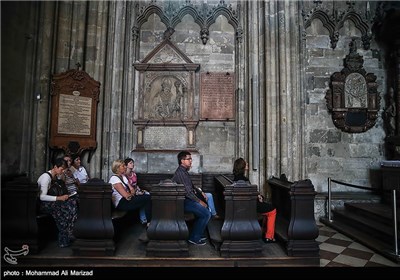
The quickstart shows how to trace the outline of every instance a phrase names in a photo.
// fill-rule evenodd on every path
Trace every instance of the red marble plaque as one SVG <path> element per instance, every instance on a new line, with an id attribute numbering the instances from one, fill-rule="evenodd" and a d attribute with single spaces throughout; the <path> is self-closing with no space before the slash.
<path id="1" fill-rule="evenodd" d="M 234 113 L 235 89 L 234 91 L 235 84 L 234 73 L 212 73 L 208 72 L 201 74 L 200 89 L 200 119 L 217 120 L 234 120 Z"/>

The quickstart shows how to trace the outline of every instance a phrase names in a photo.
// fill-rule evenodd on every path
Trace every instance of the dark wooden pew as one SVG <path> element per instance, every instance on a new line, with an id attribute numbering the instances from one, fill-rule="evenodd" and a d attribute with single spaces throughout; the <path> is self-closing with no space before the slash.
<path id="1" fill-rule="evenodd" d="M 152 187 L 155 186 L 166 180 L 168 180 L 172 178 L 174 174 L 162 173 L 137 173 L 138 182 L 137 183 L 139 187 L 146 190 L 150 192 L 152 192 Z M 191 172 L 190 177 L 194 185 L 201 188 L 203 187 L 203 178 L 202 174 L 192 174 Z M 189 222 L 193 220 L 195 216 L 191 213 L 185 213 L 185 221 Z"/>
<path id="2" fill-rule="evenodd" d="M 79 198 L 79 211 L 78 218 L 75 224 L 74 233 L 76 239 L 72 246 L 73 254 L 75 255 L 96 256 L 105 256 L 114 255 L 115 251 L 114 234 L 114 230 L 112 218 L 112 213 L 113 209 L 111 199 L 111 193 L 112 191 L 111 184 L 105 182 L 101 179 L 93 178 L 86 183 L 80 185 L 78 190 Z M 121 218 L 125 213 L 120 214 Z M 118 216 L 113 217 L 117 218 Z"/>
<path id="3" fill-rule="evenodd" d="M 223 242 L 220 245 L 220 254 L 224 257 L 255 257 L 260 255 L 262 250 L 261 235 L 261 228 L 257 218 L 256 203 L 258 192 L 256 185 L 252 185 L 247 182 L 242 181 L 234 182 L 227 176 L 218 174 L 215 178 L 217 184 L 222 187 L 225 200 L 225 218 L 221 228 L 217 223 L 220 221 L 210 221 L 208 227 L 211 240 L 218 247 L 218 243 Z"/>
<path id="4" fill-rule="evenodd" d="M 183 185 L 176 183 L 169 179 L 165 180 L 152 186 L 152 219 L 149 227 L 147 233 L 149 240 L 146 249 L 147 256 L 166 257 L 188 257 L 189 253 L 187 241 L 189 234 L 188 228 L 185 220 L 184 209 L 185 189 Z"/>
<path id="5" fill-rule="evenodd" d="M 29 253 L 37 253 L 42 246 L 42 241 L 40 238 L 37 217 L 39 215 L 38 200 L 38 187 L 37 183 L 32 183 L 25 174 L 24 176 L 12 176 L 6 179 L 2 178 L 2 241 L 3 253 L 5 247 L 6 247 L 12 250 L 21 250 L 23 245 L 28 245 Z"/>
<path id="6" fill-rule="evenodd" d="M 283 175 L 282 178 L 272 177 L 266 181 L 271 189 L 271 200 L 277 211 L 275 232 L 277 239 L 283 241 L 286 246 L 288 256 L 319 257 L 319 246 L 316 240 L 319 234 L 319 231 L 315 221 L 314 212 L 314 198 L 316 194 L 312 183 L 309 179 L 293 182 L 287 181 Z"/>
<path id="7" fill-rule="evenodd" d="M 137 183 L 139 187 L 146 190 L 151 191 L 153 185 L 157 185 L 161 182 L 167 179 L 171 179 L 172 178 L 174 174 L 162 173 L 137 173 Z M 202 174 L 190 174 L 190 177 L 192 181 L 195 186 L 202 187 Z"/>
<path id="8" fill-rule="evenodd" d="M 80 199 L 80 207 L 78 219 L 75 225 L 74 234 L 77 239 L 72 246 L 74 255 L 97 256 L 101 256 L 114 255 L 116 238 L 117 234 L 116 230 L 125 228 L 127 212 L 114 209 L 111 202 L 111 193 L 112 191 L 111 184 L 107 183 L 100 179 L 92 178 L 87 184 L 81 184 L 78 191 Z M 157 216 L 159 209 L 163 207 L 164 203 L 159 197 L 157 187 L 162 181 L 172 178 L 173 174 L 138 174 L 138 185 L 143 189 L 150 191 L 154 201 L 153 210 Z M 154 255 L 161 254 L 162 250 L 153 244 L 160 243 L 155 239 L 159 238 L 157 233 L 149 234 L 153 239 L 150 247 L 157 248 L 153 250 L 149 249 L 149 255 Z M 191 174 L 194 182 L 201 183 L 201 174 Z M 193 215 L 185 214 L 184 221 L 193 219 Z M 185 254 L 185 248 L 178 250 L 177 254 Z M 156 185 L 156 195 L 154 198 L 152 188 Z M 171 207 L 166 208 L 170 210 L 177 204 L 174 202 Z M 157 224 L 157 220 L 154 220 L 151 224 Z M 166 213 L 165 209 L 160 213 Z M 133 222 L 133 218 L 128 221 Z M 182 243 L 179 242 L 180 249 Z"/>

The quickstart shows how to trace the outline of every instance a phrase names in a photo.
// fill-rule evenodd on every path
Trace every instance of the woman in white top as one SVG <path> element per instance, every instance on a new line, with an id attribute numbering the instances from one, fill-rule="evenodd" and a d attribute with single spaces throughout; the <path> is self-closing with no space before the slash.
<path id="1" fill-rule="evenodd" d="M 79 183 L 80 184 L 87 183 L 87 182 L 89 179 L 89 177 L 86 170 L 81 164 L 81 159 L 79 155 L 77 154 L 72 156 L 72 165 L 75 169 L 75 170 L 73 174 L 76 179 L 78 179 Z"/>
<path id="2" fill-rule="evenodd" d="M 43 173 L 38 179 L 37 183 L 40 190 L 39 199 L 40 197 L 40 208 L 41 212 L 49 214 L 53 217 L 57 226 L 59 232 L 58 235 L 58 243 L 59 247 L 68 247 L 75 238 L 72 236 L 74 224 L 77 218 L 77 201 L 74 199 L 69 199 L 69 194 L 57 196 L 48 195 L 48 189 L 50 188 L 52 181 L 62 174 L 67 165 L 67 164 L 63 158 L 57 158 L 54 163 L 53 168 L 48 171 Z"/>
<path id="3" fill-rule="evenodd" d="M 113 161 L 112 167 L 112 171 L 114 174 L 110 177 L 109 182 L 112 186 L 112 202 L 115 208 L 119 210 L 128 211 L 133 211 L 137 209 L 144 208 L 145 213 L 147 222 L 150 222 L 151 218 L 151 195 L 145 195 L 142 193 L 136 193 L 134 188 L 130 185 L 128 180 L 125 175 L 127 168 L 124 161 L 120 159 Z"/>

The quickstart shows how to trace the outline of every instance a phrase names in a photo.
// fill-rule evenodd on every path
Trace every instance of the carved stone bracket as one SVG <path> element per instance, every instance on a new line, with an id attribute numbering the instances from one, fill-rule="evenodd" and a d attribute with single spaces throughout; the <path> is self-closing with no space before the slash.
<path id="1" fill-rule="evenodd" d="M 339 72 L 333 73 L 331 77 L 330 88 L 327 92 L 326 96 L 327 108 L 332 115 L 332 119 L 335 126 L 345 132 L 354 133 L 358 133 L 366 131 L 375 125 L 378 114 L 380 103 L 380 96 L 377 90 L 376 76 L 371 73 L 366 74 L 366 72 L 363 68 L 363 57 L 357 53 L 355 39 L 350 44 L 350 49 L 349 53 L 344 60 L 344 68 Z"/>

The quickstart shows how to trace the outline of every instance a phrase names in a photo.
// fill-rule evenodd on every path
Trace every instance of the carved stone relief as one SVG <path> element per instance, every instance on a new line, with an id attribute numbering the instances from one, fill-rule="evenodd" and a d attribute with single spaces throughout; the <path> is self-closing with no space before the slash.
<path id="1" fill-rule="evenodd" d="M 350 50 L 344 61 L 344 67 L 341 72 L 334 72 L 331 77 L 330 88 L 326 94 L 327 108 L 332 115 L 332 119 L 335 126 L 345 132 L 356 133 L 364 132 L 375 125 L 378 114 L 380 103 L 380 97 L 377 91 L 376 75 L 370 73 L 366 74 L 366 72 L 363 68 L 363 57 L 357 53 L 355 39 L 350 44 Z"/>
<path id="2" fill-rule="evenodd" d="M 188 113 L 187 115 L 188 108 L 187 106 L 189 97 L 188 94 L 188 74 L 183 72 L 179 73 L 163 72 L 150 72 L 146 73 L 146 81 L 144 97 L 144 118 L 152 120 L 163 119 L 187 119 Z"/>
<path id="3" fill-rule="evenodd" d="M 153 126 L 186 126 L 187 135 L 180 134 L 174 136 L 183 138 L 175 140 L 179 141 L 185 141 L 188 147 L 194 147 L 194 129 L 199 121 L 198 112 L 196 115 L 194 102 L 195 96 L 200 91 L 196 89 L 196 71 L 200 65 L 192 63 L 190 59 L 175 46 L 168 38 L 161 43 L 140 63 L 134 63 L 135 69 L 139 71 L 139 92 L 138 101 L 139 107 L 138 114 L 134 121 L 138 130 L 137 149 L 159 149 L 158 147 L 153 146 L 149 148 L 146 144 L 146 128 Z"/>

